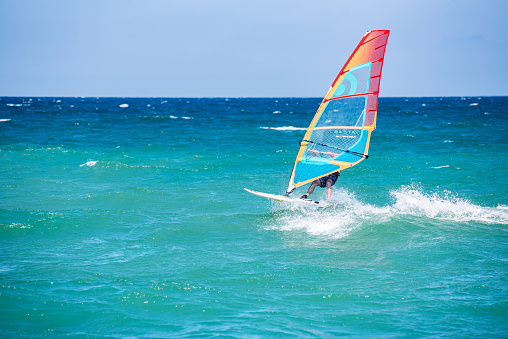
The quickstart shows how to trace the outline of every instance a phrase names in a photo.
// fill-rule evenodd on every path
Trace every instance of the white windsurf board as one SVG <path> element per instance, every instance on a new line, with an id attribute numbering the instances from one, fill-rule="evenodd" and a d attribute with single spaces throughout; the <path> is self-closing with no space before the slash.
<path id="1" fill-rule="evenodd" d="M 278 195 L 260 192 L 255 191 L 244 188 L 246 191 L 254 195 L 264 198 L 281 202 L 294 203 L 298 203 L 298 204 L 302 203 L 306 205 L 320 206 L 320 202 L 314 201 L 310 199 L 301 199 L 289 197 L 288 196 Z"/>

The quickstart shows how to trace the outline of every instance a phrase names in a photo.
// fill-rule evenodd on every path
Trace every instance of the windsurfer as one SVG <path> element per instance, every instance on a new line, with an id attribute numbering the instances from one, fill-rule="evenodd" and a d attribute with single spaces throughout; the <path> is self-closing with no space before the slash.
<path id="1" fill-rule="evenodd" d="M 303 199 L 308 199 L 308 198 L 314 191 L 315 187 L 319 186 L 322 187 L 326 187 L 327 191 L 327 200 L 329 200 L 331 196 L 332 192 L 332 186 L 333 186 L 340 175 L 340 171 L 338 171 L 333 173 L 315 180 L 313 181 L 308 189 L 307 193 L 301 196 L 300 198 Z"/>

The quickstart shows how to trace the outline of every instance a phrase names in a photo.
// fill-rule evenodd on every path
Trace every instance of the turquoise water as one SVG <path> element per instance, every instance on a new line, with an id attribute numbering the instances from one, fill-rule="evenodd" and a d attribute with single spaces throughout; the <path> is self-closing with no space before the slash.
<path id="1" fill-rule="evenodd" d="M 508 336 L 508 132 L 507 97 L 440 98 L 380 98 L 377 128 L 372 137 L 369 159 L 343 172 L 334 188 L 331 206 L 324 209 L 305 209 L 297 206 L 276 204 L 246 193 L 242 188 L 277 194 L 284 193 L 299 143 L 321 99 L 307 98 L 207 99 L 117 98 L 2 98 L 0 107 L 0 337 L 108 337 L 113 338 L 224 337 L 406 337 L 480 337 L 499 338 Z M 324 199 L 325 191 L 318 188 L 312 198 Z M 303 194 L 307 187 L 297 189 L 296 194 Z"/>

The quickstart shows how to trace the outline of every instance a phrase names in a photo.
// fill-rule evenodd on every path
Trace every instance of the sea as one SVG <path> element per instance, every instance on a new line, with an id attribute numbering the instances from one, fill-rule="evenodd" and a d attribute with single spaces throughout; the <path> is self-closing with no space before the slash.
<path id="1" fill-rule="evenodd" d="M 342 172 L 326 208 L 303 207 L 299 204 L 282 204 L 251 195 L 244 188 L 275 194 L 284 194 L 301 140 L 322 99 L 318 98 L 98 98 L 0 97 L 0 338 L 334 338 L 508 338 L 508 97 L 463 97 L 379 98 L 377 128 L 372 134 L 368 159 Z M 325 189 L 317 188 L 312 197 L 318 201 L 326 198 Z M 305 193 L 307 186 L 296 189 L 295 197 Z"/>

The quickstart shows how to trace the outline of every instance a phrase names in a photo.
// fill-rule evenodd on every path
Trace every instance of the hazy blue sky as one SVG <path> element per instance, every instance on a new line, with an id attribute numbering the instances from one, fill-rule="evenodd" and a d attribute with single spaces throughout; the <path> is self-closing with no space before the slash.
<path id="1" fill-rule="evenodd" d="M 350 1 L 328 0 L 259 0 L 253 1 L 221 0 L 0 0 L 0 96 L 131 96 L 146 97 L 256 97 L 263 96 L 322 97 L 349 56 L 367 30 L 390 29 L 391 33 L 388 43 L 380 91 L 381 96 L 465 96 L 508 95 L 508 0 L 375 0 Z"/>

